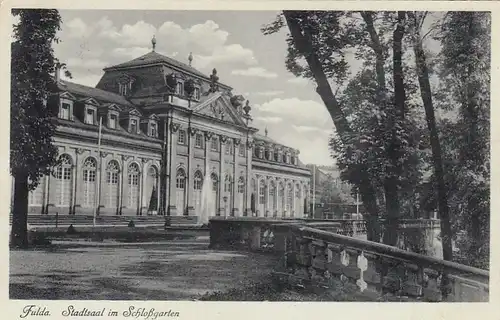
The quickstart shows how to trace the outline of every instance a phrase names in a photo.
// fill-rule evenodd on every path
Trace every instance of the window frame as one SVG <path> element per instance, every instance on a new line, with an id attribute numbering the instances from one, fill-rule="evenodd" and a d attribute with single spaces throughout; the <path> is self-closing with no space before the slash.
<path id="1" fill-rule="evenodd" d="M 180 145 L 186 145 L 187 141 L 186 136 L 186 131 L 182 129 L 180 129 L 178 130 L 177 139 L 177 143 Z M 182 136 L 182 140 L 181 138 Z"/>
<path id="2" fill-rule="evenodd" d="M 139 119 L 136 117 L 130 117 L 129 120 L 129 133 L 139 134 Z M 135 121 L 135 123 L 136 129 L 134 133 L 132 130 L 132 122 Z"/>
<path id="3" fill-rule="evenodd" d="M 58 117 L 59 119 L 73 121 L 73 106 L 74 102 L 72 100 L 65 98 L 61 98 L 60 100 Z M 63 105 L 68 105 L 68 116 L 69 117 L 65 118 L 62 116 L 63 115 L 62 111 L 63 109 Z"/>
<path id="4" fill-rule="evenodd" d="M 119 116 L 118 112 L 113 111 L 109 111 L 108 114 L 108 128 L 116 130 L 118 127 L 119 120 Z M 115 124 L 113 128 L 111 125 L 111 119 L 113 115 L 115 118 Z"/>
<path id="5" fill-rule="evenodd" d="M 155 138 L 158 138 L 158 125 L 157 121 L 151 120 L 148 123 L 148 136 Z M 153 128 L 155 129 L 155 133 L 153 135 Z"/>
<path id="6" fill-rule="evenodd" d="M 203 135 L 199 133 L 196 133 L 195 138 L 195 148 L 197 148 L 202 149 L 203 147 Z M 199 138 L 199 142 L 198 144 L 198 140 Z"/>
<path id="7" fill-rule="evenodd" d="M 213 137 L 211 140 L 210 149 L 211 151 L 215 151 L 215 152 L 219 151 L 219 143 L 218 143 L 219 141 L 217 137 Z"/>
<path id="8" fill-rule="evenodd" d="M 93 106 L 87 105 L 85 105 L 85 112 L 84 119 L 84 123 L 90 125 L 97 125 L 96 116 L 97 118 L 97 108 Z M 89 111 L 92 111 L 93 115 L 92 116 L 92 123 L 89 123 L 88 120 L 87 116 L 89 116 Z"/>
<path id="9" fill-rule="evenodd" d="M 183 97 L 185 96 L 184 85 L 184 81 L 182 80 L 177 80 L 175 91 L 175 92 L 178 96 Z M 180 88 L 181 88 L 181 90 L 177 89 Z"/>

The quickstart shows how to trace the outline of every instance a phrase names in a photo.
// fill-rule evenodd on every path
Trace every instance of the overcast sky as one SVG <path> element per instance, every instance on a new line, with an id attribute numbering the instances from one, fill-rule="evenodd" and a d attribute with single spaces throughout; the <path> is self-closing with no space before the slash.
<path id="1" fill-rule="evenodd" d="M 91 86 L 95 86 L 102 75 L 104 67 L 127 61 L 151 51 L 151 39 L 154 34 L 157 40 L 156 51 L 186 63 L 190 51 L 194 54 L 193 66 L 208 75 L 214 67 L 218 70 L 220 81 L 233 87 L 235 94 L 242 94 L 250 101 L 254 120 L 252 125 L 263 132 L 267 126 L 270 137 L 284 144 L 300 150 L 300 159 L 305 163 L 311 163 L 331 165 L 333 161 L 329 155 L 327 144 L 329 135 L 332 131 L 333 123 L 316 93 L 313 85 L 306 80 L 296 78 L 286 70 L 284 62 L 287 47 L 285 42 L 286 30 L 277 34 L 264 36 L 259 29 L 264 25 L 274 20 L 278 12 L 262 11 L 257 12 L 183 11 L 144 11 L 60 10 L 63 22 L 59 36 L 62 41 L 54 47 L 56 55 L 61 61 L 66 62 L 73 76 L 72 81 Z"/>

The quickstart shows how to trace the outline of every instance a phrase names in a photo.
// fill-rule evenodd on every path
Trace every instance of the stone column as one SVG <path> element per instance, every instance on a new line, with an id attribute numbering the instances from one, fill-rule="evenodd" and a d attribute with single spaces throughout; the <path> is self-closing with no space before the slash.
<path id="1" fill-rule="evenodd" d="M 270 177 L 267 177 L 266 180 L 265 189 L 266 187 L 265 195 L 266 199 L 265 200 L 265 207 L 264 212 L 265 210 L 265 216 L 268 217 L 270 216 L 270 205 L 269 201 L 270 187 Z M 272 217 L 272 214 L 271 215 Z"/>
<path id="2" fill-rule="evenodd" d="M 125 194 L 125 189 L 124 187 L 127 182 L 128 168 L 126 165 L 128 160 L 130 156 L 123 155 L 121 156 L 122 162 L 121 166 L 122 172 L 121 170 L 120 184 L 120 188 L 119 195 L 120 193 L 119 200 L 119 215 L 122 215 L 122 211 L 126 204 L 124 202 Z"/>
<path id="3" fill-rule="evenodd" d="M 219 138 L 220 142 L 219 147 L 220 145 L 219 152 L 220 157 L 219 168 L 219 197 L 218 201 L 219 203 L 219 215 L 229 214 L 229 212 L 225 212 L 226 208 L 226 204 L 223 199 L 224 195 L 225 195 L 224 190 L 225 185 L 224 164 L 224 148 L 225 144 L 227 141 L 227 137 L 223 135 L 220 135 Z"/>
<path id="4" fill-rule="evenodd" d="M 49 195 L 49 188 L 50 178 L 50 174 L 47 175 L 42 178 L 45 180 L 45 181 L 43 193 L 42 214 L 46 214 L 48 213 L 47 210 Z M 12 177 L 12 182 L 14 181 Z M 13 190 L 15 189 L 10 189 Z"/>
<path id="5" fill-rule="evenodd" d="M 76 208 L 77 183 L 79 170 L 79 161 L 78 152 L 76 152 L 75 162 L 72 167 L 72 190 L 70 204 L 69 210 L 68 214 L 75 214 Z"/>
<path id="6" fill-rule="evenodd" d="M 193 183 L 191 183 L 193 174 L 192 170 L 193 154 L 194 153 L 193 146 L 193 137 L 197 134 L 198 130 L 194 128 L 190 125 L 188 129 L 188 152 L 187 171 L 186 176 L 185 195 L 187 210 L 187 215 L 195 215 L 195 210 L 193 202 L 192 204 L 193 198 L 191 195 L 193 192 Z"/>
<path id="7" fill-rule="evenodd" d="M 169 186 L 170 191 L 169 198 L 169 211 L 171 216 L 174 216 L 180 214 L 182 215 L 182 209 L 176 209 L 176 185 L 177 163 L 178 163 L 177 158 L 177 133 L 180 128 L 180 124 L 175 123 L 171 123 L 170 128 L 170 140 L 169 138 L 171 150 L 169 169 L 169 177 L 170 175 Z M 177 210 L 181 210 L 181 212 L 177 212 Z"/>
<path id="8" fill-rule="evenodd" d="M 241 216 L 242 214 L 243 213 L 239 213 L 236 204 L 237 186 L 239 181 L 237 176 L 238 167 L 237 154 L 239 153 L 238 150 L 241 140 L 239 139 L 234 139 L 233 142 L 233 146 L 232 150 L 233 154 L 233 170 L 232 191 L 231 189 L 232 194 L 231 199 L 232 215 L 235 216 Z"/>
<path id="9" fill-rule="evenodd" d="M 144 209 L 145 209 L 147 215 L 147 212 L 148 208 L 144 206 L 147 202 L 147 198 L 146 200 L 145 197 L 149 196 L 144 193 L 144 191 L 148 174 L 147 169 L 147 164 L 149 160 L 150 159 L 143 158 L 141 159 L 142 163 L 141 173 L 142 171 L 142 173 L 140 181 L 140 195 L 139 211 L 139 215 L 143 215 L 144 213 Z"/>
<path id="10" fill-rule="evenodd" d="M 254 145 L 253 141 L 248 141 L 246 148 L 246 180 L 245 201 L 245 208 L 246 216 L 252 216 L 251 204 L 251 200 L 252 186 L 251 187 L 252 175 L 251 160 L 253 149 L 253 145 Z"/>

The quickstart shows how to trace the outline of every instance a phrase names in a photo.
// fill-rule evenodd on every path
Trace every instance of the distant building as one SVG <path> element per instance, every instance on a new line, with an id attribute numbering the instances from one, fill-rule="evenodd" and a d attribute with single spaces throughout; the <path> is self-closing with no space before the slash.
<path id="1" fill-rule="evenodd" d="M 191 66 L 191 57 L 188 65 L 155 52 L 153 43 L 153 51 L 130 61 L 104 69 L 104 74 L 95 88 L 60 80 L 57 72 L 57 76 L 60 92 L 56 98 L 59 104 L 58 125 L 54 141 L 59 151 L 60 166 L 55 167 L 52 174 L 41 179 L 41 184 L 29 195 L 29 214 L 92 215 L 97 208 L 98 215 L 147 215 L 196 216 L 200 210 L 202 185 L 205 175 L 210 175 L 212 183 L 213 215 L 275 217 L 301 217 L 307 212 L 310 184 L 310 171 L 300 162 L 298 150 L 280 144 L 266 135 L 257 134 L 258 130 L 250 126 L 250 107 L 243 97 L 233 95 L 229 86 L 219 82 L 215 69 L 212 75 L 207 76 Z M 101 153 L 98 149 L 99 124 L 102 120 Z"/>
<path id="2" fill-rule="evenodd" d="M 333 166 L 322 166 L 311 164 L 306 165 L 311 172 L 311 214 L 318 219 L 336 219 L 351 218 L 357 211 L 362 212 L 361 206 L 357 207 L 356 201 L 356 197 L 352 195 L 352 185 L 341 180 L 339 170 Z"/>

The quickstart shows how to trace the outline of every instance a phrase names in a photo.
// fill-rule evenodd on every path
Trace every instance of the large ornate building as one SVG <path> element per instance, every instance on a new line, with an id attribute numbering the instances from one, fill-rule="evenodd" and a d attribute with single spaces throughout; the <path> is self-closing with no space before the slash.
<path id="1" fill-rule="evenodd" d="M 251 105 L 242 97 L 231 93 L 232 88 L 219 82 L 215 69 L 210 77 L 191 67 L 192 56 L 187 65 L 156 52 L 152 51 L 133 60 L 104 69 L 104 74 L 95 88 L 61 80 L 56 72 L 60 90 L 58 97 L 59 108 L 57 132 L 54 139 L 59 151 L 60 165 L 55 167 L 52 174 L 43 178 L 37 189 L 30 193 L 29 202 L 30 214 L 45 214 L 92 215 L 96 210 L 99 215 L 145 215 L 196 216 L 200 213 L 202 183 L 206 174 L 210 176 L 213 204 L 212 215 L 275 217 L 302 217 L 306 211 L 311 172 L 298 160 L 299 151 L 278 143 L 251 126 Z"/>

